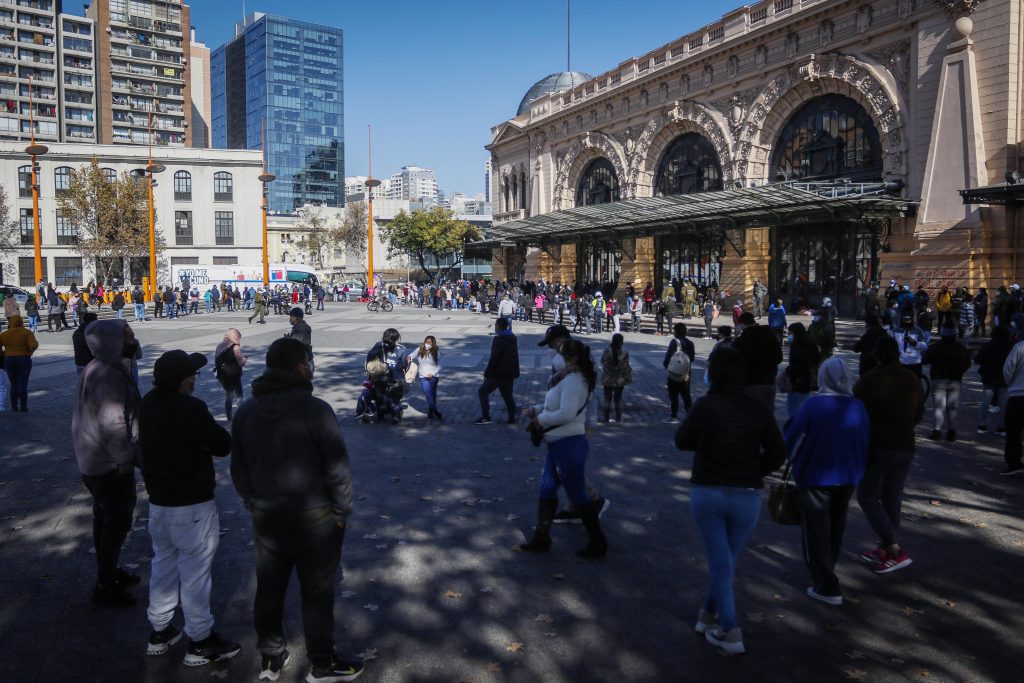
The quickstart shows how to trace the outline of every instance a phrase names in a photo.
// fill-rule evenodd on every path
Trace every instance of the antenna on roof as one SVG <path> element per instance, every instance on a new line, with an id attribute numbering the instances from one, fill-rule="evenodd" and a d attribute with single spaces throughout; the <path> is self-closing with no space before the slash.
<path id="1" fill-rule="evenodd" d="M 243 26 L 245 25 L 246 17 L 247 16 L 246 11 L 246 4 L 245 0 L 242 0 L 242 22 Z"/>
<path id="2" fill-rule="evenodd" d="M 567 71 L 571 71 L 571 0 L 567 0 Z"/>

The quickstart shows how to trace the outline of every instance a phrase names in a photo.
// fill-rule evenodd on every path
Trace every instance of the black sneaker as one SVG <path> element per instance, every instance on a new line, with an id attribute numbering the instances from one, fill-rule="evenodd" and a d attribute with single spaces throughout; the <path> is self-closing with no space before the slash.
<path id="1" fill-rule="evenodd" d="M 987 427 L 983 425 L 981 425 L 977 427 L 976 433 L 979 434 L 985 434 L 987 431 Z"/>
<path id="2" fill-rule="evenodd" d="M 205 640 L 190 642 L 184 660 L 185 666 L 201 666 L 213 662 L 228 660 L 237 655 L 241 648 L 239 644 L 226 641 L 214 630 Z"/>
<path id="3" fill-rule="evenodd" d="M 1024 474 L 1024 467 L 1020 466 L 1009 466 L 1000 473 L 1001 476 L 1012 476 Z"/>
<path id="4" fill-rule="evenodd" d="M 151 631 L 147 648 L 147 655 L 152 656 L 157 656 L 165 654 L 170 648 L 181 640 L 182 635 L 180 630 L 172 624 L 168 624 L 162 631 Z"/>
<path id="5" fill-rule="evenodd" d="M 573 505 L 563 510 L 558 511 L 553 519 L 553 523 L 562 524 L 582 524 L 580 513 Z"/>
<path id="6" fill-rule="evenodd" d="M 133 606 L 136 602 L 136 597 L 120 586 L 115 585 L 109 586 L 103 586 L 97 585 L 92 592 L 91 601 L 93 604 L 101 606 L 128 607 Z"/>
<path id="7" fill-rule="evenodd" d="M 929 437 L 932 440 L 936 441 L 941 440 L 941 434 L 940 430 L 936 429 L 934 429 L 931 433 Z"/>
<path id="8" fill-rule="evenodd" d="M 957 439 L 957 435 L 956 430 L 947 430 L 947 434 L 946 438 L 948 442 L 955 442 Z"/>
<path id="9" fill-rule="evenodd" d="M 480 417 L 472 423 L 475 425 L 486 425 L 491 424 L 490 418 L 486 417 Z"/>
<path id="10" fill-rule="evenodd" d="M 352 662 L 346 662 L 335 659 L 329 667 L 320 667 L 314 664 L 310 672 L 306 677 L 307 683 L 340 683 L 353 681 L 360 676 L 364 669 L 362 663 Z"/>
<path id="11" fill-rule="evenodd" d="M 259 675 L 259 680 L 277 681 L 284 667 L 287 663 L 290 657 L 290 653 L 285 649 L 281 654 L 274 656 L 262 655 L 261 660 L 261 671 Z"/>
<path id="12" fill-rule="evenodd" d="M 114 581 L 114 584 L 125 588 L 137 585 L 141 582 L 141 577 L 130 573 L 120 568 L 117 568 Z"/>

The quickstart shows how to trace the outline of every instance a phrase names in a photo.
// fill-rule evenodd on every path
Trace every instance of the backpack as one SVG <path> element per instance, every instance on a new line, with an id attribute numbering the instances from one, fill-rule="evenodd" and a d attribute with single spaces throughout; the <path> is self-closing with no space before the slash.
<path id="1" fill-rule="evenodd" d="M 690 374 L 691 366 L 691 362 L 682 345 L 677 340 L 673 340 L 677 345 L 677 351 L 670 357 L 668 365 L 666 369 L 670 378 L 679 381 L 686 381 Z"/>
<path id="2" fill-rule="evenodd" d="M 215 359 L 215 371 L 218 378 L 225 381 L 230 381 L 239 378 L 242 373 L 242 369 L 234 355 L 233 349 L 237 345 L 233 344 L 219 354 Z"/>

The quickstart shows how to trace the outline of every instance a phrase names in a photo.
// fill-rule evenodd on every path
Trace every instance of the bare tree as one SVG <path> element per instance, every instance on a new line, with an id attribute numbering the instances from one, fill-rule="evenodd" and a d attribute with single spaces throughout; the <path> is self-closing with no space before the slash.
<path id="1" fill-rule="evenodd" d="M 327 221 L 320 206 L 308 206 L 301 210 L 301 220 L 297 227 L 303 231 L 299 247 L 306 256 L 310 265 L 314 265 L 319 270 L 323 270 L 325 257 L 330 254 L 332 247 L 332 239 Z"/>
<path id="2" fill-rule="evenodd" d="M 21 247 L 20 242 L 20 233 L 18 224 L 13 215 L 13 209 L 9 203 L 7 192 L 4 186 L 0 184 L 0 262 L 1 270 L 12 270 L 18 251 Z"/>
<path id="3" fill-rule="evenodd" d="M 368 251 L 367 247 L 368 233 L 368 208 L 366 202 L 358 201 L 347 203 L 342 220 L 335 222 L 331 227 L 331 239 L 336 249 L 345 252 L 349 263 L 354 263 L 359 271 L 364 274 L 364 281 L 368 266 Z"/>

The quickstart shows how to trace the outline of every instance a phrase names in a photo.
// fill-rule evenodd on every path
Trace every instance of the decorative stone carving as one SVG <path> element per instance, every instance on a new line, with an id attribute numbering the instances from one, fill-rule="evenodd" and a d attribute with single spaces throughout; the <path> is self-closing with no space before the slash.
<path id="1" fill-rule="evenodd" d="M 569 207 L 563 206 L 563 196 L 567 191 L 572 192 L 569 182 L 574 182 L 584 163 L 598 157 L 604 157 L 610 162 L 621 184 L 627 175 L 620 147 L 611 137 L 602 132 L 590 131 L 570 144 L 564 152 L 560 151 L 556 154 L 557 164 L 553 195 L 553 209 L 558 210 Z M 631 198 L 630 194 L 623 194 L 622 199 Z"/>
<path id="2" fill-rule="evenodd" d="M 649 99 L 647 90 L 642 90 L 639 97 L 640 108 L 647 108 Z"/>
<path id="3" fill-rule="evenodd" d="M 607 120 L 610 120 L 614 117 L 614 110 L 613 105 L 610 103 L 606 105 L 605 111 Z"/>
<path id="4" fill-rule="evenodd" d="M 951 16 L 964 16 L 972 14 L 978 7 L 982 0 L 935 0 L 936 4 L 947 11 Z"/>
<path id="5" fill-rule="evenodd" d="M 727 121 L 734 138 L 738 138 L 740 129 L 743 125 L 753 103 L 762 90 L 762 86 L 755 86 L 725 98 L 712 102 L 713 106 L 721 113 Z"/>
<path id="6" fill-rule="evenodd" d="M 834 34 L 834 24 L 831 20 L 825 19 L 819 26 L 819 30 L 818 34 L 819 38 L 819 47 L 825 47 L 832 41 Z"/>
<path id="7" fill-rule="evenodd" d="M 760 45 L 755 48 L 754 55 L 754 65 L 759 68 L 766 66 L 768 61 L 768 48 L 764 45 Z"/>
<path id="8" fill-rule="evenodd" d="M 859 34 L 865 33 L 871 26 L 873 22 L 873 7 L 870 5 L 864 5 L 857 10 L 856 17 L 856 29 Z"/>
<path id="9" fill-rule="evenodd" d="M 867 55 L 883 66 L 892 74 L 904 96 L 909 96 L 911 60 L 911 47 L 909 38 L 882 47 L 876 50 L 867 53 Z"/>
<path id="10" fill-rule="evenodd" d="M 798 54 L 800 47 L 800 35 L 794 32 L 787 35 L 785 41 L 785 54 L 788 59 L 792 59 Z"/>
<path id="11" fill-rule="evenodd" d="M 814 54 L 810 54 L 807 62 L 799 65 L 797 70 L 799 78 L 808 82 L 813 82 L 819 77 L 820 71 L 820 65 Z"/>
<path id="12" fill-rule="evenodd" d="M 897 11 L 899 19 L 904 19 L 908 18 L 915 8 L 916 2 L 915 0 L 899 0 Z"/>

